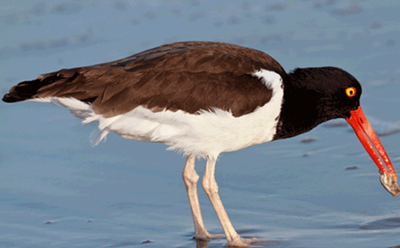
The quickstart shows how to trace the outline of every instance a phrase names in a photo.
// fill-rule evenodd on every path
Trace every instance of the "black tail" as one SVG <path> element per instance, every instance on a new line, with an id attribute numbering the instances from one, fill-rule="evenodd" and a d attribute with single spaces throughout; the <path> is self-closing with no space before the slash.
<path id="1" fill-rule="evenodd" d="M 30 81 L 26 81 L 22 82 L 15 86 L 11 88 L 9 93 L 4 95 L 2 100 L 9 103 L 27 100 L 32 98 L 38 93 L 39 89 L 40 89 L 45 86 L 53 83 L 60 79 L 56 76 L 50 76 L 43 79 L 38 79 Z"/>
<path id="2" fill-rule="evenodd" d="M 48 90 L 53 86 L 65 82 L 70 82 L 74 80 L 79 74 L 75 69 L 65 70 L 67 69 L 63 69 L 56 72 L 45 74 L 39 75 L 37 80 L 27 81 L 22 82 L 15 86 L 11 88 L 9 93 L 4 95 L 2 100 L 9 103 L 27 100 L 32 98 L 39 97 L 52 96 L 43 93 Z"/>

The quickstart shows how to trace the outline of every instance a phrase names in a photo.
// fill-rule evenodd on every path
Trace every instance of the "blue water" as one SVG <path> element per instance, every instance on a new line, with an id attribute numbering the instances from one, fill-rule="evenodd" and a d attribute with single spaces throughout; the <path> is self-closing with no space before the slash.
<path id="1" fill-rule="evenodd" d="M 297 1 L 159 1 L 12 1 L 2 0 L 0 6 L 0 96 L 18 82 L 33 79 L 39 74 L 67 68 L 111 61 L 166 43 L 185 40 L 205 40 L 229 42 L 262 50 L 277 59 L 288 72 L 297 67 L 338 66 L 352 73 L 363 85 L 362 107 L 386 149 L 396 170 L 400 171 L 400 69 L 399 65 L 400 45 L 400 4 L 396 1 L 337 1 L 333 0 Z M 226 242 L 224 238 L 196 243 L 190 209 L 181 175 L 185 159 L 176 153 L 165 151 L 165 145 L 125 140 L 113 134 L 105 141 L 92 149 L 87 139 L 95 126 L 84 126 L 66 110 L 50 104 L 25 102 L 11 105 L 0 102 L 0 247 L 222 247 Z M 221 197 L 234 226 L 243 237 L 269 238 L 275 240 L 256 244 L 260 247 L 395 247 L 400 245 L 400 217 L 399 198 L 394 198 L 380 185 L 378 170 L 346 122 L 333 121 L 295 138 L 258 145 L 236 152 L 222 154 L 217 164 L 216 178 L 219 185 Z M 204 192 L 198 190 L 205 224 L 211 233 L 222 233 L 222 228 Z M 196 167 L 200 175 L 204 169 L 204 161 L 199 160 Z"/>

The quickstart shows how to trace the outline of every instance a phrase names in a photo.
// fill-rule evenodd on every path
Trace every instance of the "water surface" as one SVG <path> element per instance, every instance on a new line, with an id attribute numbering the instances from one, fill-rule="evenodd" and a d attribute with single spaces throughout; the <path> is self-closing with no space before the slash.
<path id="1" fill-rule="evenodd" d="M 400 115 L 399 18 L 400 7 L 397 1 L 311 1 L 211 1 L 120 1 L 2 1 L 0 8 L 0 94 L 6 93 L 10 87 L 21 81 L 33 79 L 39 74 L 66 68 L 111 61 L 164 43 L 185 40 L 207 40 L 228 42 L 260 49 L 277 59 L 287 71 L 300 67 L 330 65 L 345 68 L 363 84 L 362 106 L 392 160 L 395 169 L 400 170 Z M 105 142 L 93 148 L 89 145 L 88 138 L 95 125 L 84 126 L 66 110 L 53 105 L 27 102 L 12 105 L 0 103 L 0 247 L 222 247 L 226 242 L 224 238 L 195 243 L 190 209 L 181 175 L 186 158 L 166 150 L 164 145 L 125 140 L 112 133 Z M 217 163 L 216 177 L 224 204 L 234 226 L 243 237 L 269 238 L 274 241 L 258 243 L 258 247 L 395 247 L 400 245 L 400 215 L 399 200 L 386 192 L 380 184 L 378 170 L 346 123 L 334 120 L 296 138 L 258 145 L 236 152 L 222 154 Z M 211 233 L 222 233 L 222 229 L 204 191 L 198 190 L 205 224 Z M 200 175 L 204 172 L 204 162 L 199 160 L 196 167 Z"/>

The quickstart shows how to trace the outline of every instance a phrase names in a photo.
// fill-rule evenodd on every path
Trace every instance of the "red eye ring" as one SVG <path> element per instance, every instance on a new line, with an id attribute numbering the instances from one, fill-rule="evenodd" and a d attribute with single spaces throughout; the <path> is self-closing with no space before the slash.
<path id="1" fill-rule="evenodd" d="M 347 96 L 350 97 L 354 97 L 356 94 L 356 89 L 353 87 L 348 87 L 345 91 Z"/>

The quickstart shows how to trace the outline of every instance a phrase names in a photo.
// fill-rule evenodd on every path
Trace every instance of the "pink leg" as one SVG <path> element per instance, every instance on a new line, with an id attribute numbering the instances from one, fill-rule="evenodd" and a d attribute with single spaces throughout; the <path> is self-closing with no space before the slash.
<path id="1" fill-rule="evenodd" d="M 215 161 L 207 160 L 204 174 L 202 184 L 204 190 L 208 196 L 214 208 L 222 226 L 226 236 L 228 243 L 227 245 L 232 246 L 248 246 L 252 243 L 241 238 L 237 233 L 231 223 L 224 207 L 218 193 L 218 186 L 216 182 L 214 174 L 215 172 Z"/>
<path id="2" fill-rule="evenodd" d="M 197 193 L 197 184 L 199 177 L 194 168 L 195 166 L 195 157 L 188 156 L 182 176 L 187 190 L 189 201 L 191 208 L 194 222 L 196 239 L 200 239 L 207 240 L 213 238 L 223 236 L 221 235 L 211 235 L 206 229 L 204 225 Z"/>

